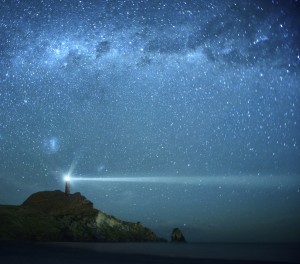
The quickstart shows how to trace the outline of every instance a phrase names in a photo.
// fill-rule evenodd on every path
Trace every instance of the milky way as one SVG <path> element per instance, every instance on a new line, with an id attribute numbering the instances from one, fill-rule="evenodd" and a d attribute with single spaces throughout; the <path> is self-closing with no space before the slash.
<path id="1" fill-rule="evenodd" d="M 63 175 L 70 170 L 79 177 L 151 177 L 158 181 L 144 182 L 74 182 L 72 191 L 80 191 L 94 202 L 95 206 L 121 218 L 144 223 L 165 235 L 175 226 L 182 227 L 194 241 L 231 240 L 295 240 L 300 231 L 298 226 L 300 202 L 300 153 L 299 68 L 300 64 L 299 1 L 157 1 L 125 1 L 1 0 L 0 7 L 0 148 L 1 153 L 0 174 L 0 203 L 20 203 L 33 191 L 63 188 Z M 190 177 L 214 184 L 187 184 Z M 160 184 L 163 179 L 173 178 L 181 184 Z"/>

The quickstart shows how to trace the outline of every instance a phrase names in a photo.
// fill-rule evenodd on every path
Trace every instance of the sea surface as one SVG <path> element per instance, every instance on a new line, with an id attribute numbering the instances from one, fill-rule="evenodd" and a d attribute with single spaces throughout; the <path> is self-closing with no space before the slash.
<path id="1" fill-rule="evenodd" d="M 64 247 L 69 247 L 81 249 L 87 249 L 103 253 L 134 254 L 138 254 L 160 256 L 176 258 L 186 258 L 209 259 L 238 260 L 272 261 L 300 263 L 300 244 L 273 244 L 251 243 L 169 243 L 60 243 L 57 245 Z"/>
<path id="2" fill-rule="evenodd" d="M 245 263 L 249 264 L 284 263 L 300 263 L 300 244 L 259 244 L 249 243 L 245 244 L 197 243 L 187 243 L 183 244 L 175 243 L 93 243 L 61 242 L 57 243 L 49 242 L 39 242 L 27 243 L 0 241 L 0 263 L 7 263 L 11 264 L 18 263 L 72 263 L 74 264 L 81 263 L 172 263 L 176 264 L 183 263 L 217 263 L 221 264 L 226 263 Z"/>

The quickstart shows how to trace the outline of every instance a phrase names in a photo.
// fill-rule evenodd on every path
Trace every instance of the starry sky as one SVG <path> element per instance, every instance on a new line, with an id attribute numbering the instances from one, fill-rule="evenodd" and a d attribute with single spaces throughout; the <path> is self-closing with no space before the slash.
<path id="1" fill-rule="evenodd" d="M 172 229 L 179 226 L 189 241 L 278 242 L 299 241 L 300 233 L 300 101 L 300 2 L 296 0 L 211 1 L 193 0 L 2 0 L 0 8 L 0 204 L 20 204 L 34 191 L 64 189 L 63 175 L 71 171 L 72 175 L 83 178 L 107 178 L 107 181 L 71 181 L 71 191 L 79 191 L 94 203 L 95 207 L 124 220 L 142 223 L 168 239 Z M 123 179 L 119 181 L 109 181 L 115 177 Z"/>

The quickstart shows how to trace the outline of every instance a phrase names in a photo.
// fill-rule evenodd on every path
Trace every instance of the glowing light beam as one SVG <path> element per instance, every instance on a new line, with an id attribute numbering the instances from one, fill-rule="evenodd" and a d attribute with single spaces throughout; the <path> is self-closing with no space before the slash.
<path id="1" fill-rule="evenodd" d="M 277 176 L 261 176 L 252 175 L 244 176 L 246 175 L 228 176 L 209 176 L 187 177 L 165 177 L 167 176 L 140 177 L 81 177 L 74 175 L 74 177 L 70 177 L 70 181 L 81 181 L 86 182 L 90 181 L 108 183 L 141 183 L 164 184 L 183 184 L 187 185 L 210 186 L 219 186 L 220 189 L 223 186 L 231 186 L 256 187 L 269 187 L 274 188 L 286 187 L 299 186 L 300 184 L 298 177 Z"/>
<path id="2" fill-rule="evenodd" d="M 69 182 L 71 179 L 70 175 L 68 174 L 64 176 L 64 180 L 67 182 Z"/>

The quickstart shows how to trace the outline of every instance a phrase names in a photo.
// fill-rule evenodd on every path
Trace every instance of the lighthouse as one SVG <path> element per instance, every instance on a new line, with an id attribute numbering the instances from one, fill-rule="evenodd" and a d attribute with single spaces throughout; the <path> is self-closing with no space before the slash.
<path id="1" fill-rule="evenodd" d="M 70 193 L 70 176 L 68 175 L 66 175 L 64 179 L 65 179 L 65 194 L 69 195 Z"/>

